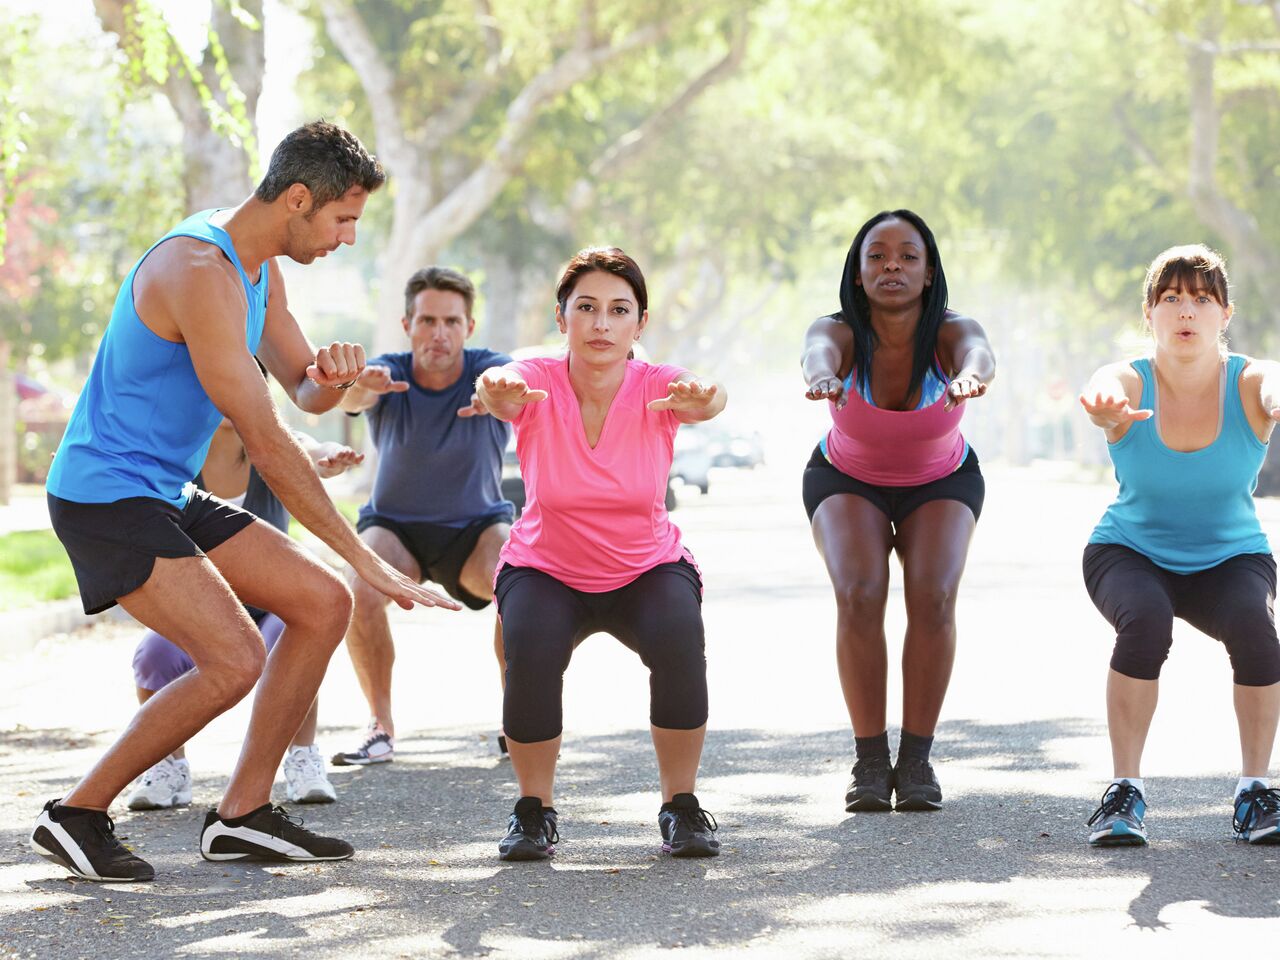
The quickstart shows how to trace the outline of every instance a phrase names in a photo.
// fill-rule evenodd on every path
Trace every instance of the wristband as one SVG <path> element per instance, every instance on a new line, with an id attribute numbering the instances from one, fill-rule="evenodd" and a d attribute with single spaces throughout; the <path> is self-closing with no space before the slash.
<path id="1" fill-rule="evenodd" d="M 331 389 L 342 390 L 346 390 L 355 385 L 359 378 L 359 375 L 356 378 L 344 383 L 331 386 Z"/>

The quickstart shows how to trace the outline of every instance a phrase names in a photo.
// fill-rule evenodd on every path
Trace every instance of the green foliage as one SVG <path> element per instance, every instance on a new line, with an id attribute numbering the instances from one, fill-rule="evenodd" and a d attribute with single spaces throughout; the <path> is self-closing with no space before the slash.
<path id="1" fill-rule="evenodd" d="M 16 532 L 0 536 L 0 611 L 12 610 L 37 603 L 74 596 L 77 588 L 72 567 L 64 549 L 51 530 Z"/>

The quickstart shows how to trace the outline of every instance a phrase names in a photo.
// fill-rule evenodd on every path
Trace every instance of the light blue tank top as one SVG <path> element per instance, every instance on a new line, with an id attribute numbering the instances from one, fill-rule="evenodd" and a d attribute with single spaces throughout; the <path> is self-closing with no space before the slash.
<path id="1" fill-rule="evenodd" d="M 155 247 L 172 237 L 192 237 L 218 246 L 235 267 L 241 279 L 248 305 L 245 328 L 247 350 L 257 352 L 263 329 L 268 292 L 268 268 L 264 262 L 257 284 L 249 282 L 227 232 L 208 223 L 214 209 L 190 216 L 149 249 L 128 274 L 120 288 L 108 326 L 49 473 L 46 490 L 62 499 L 85 503 L 105 503 L 131 497 L 153 497 L 184 508 L 190 496 L 189 484 L 199 471 L 221 416 L 197 379 L 186 344 L 167 341 L 151 331 L 138 316 L 133 301 L 133 282 L 138 269 Z"/>
<path id="2" fill-rule="evenodd" d="M 1252 496 L 1267 449 L 1251 428 L 1240 401 L 1239 379 L 1247 358 L 1233 354 L 1228 358 L 1220 435 L 1208 446 L 1192 452 L 1175 452 L 1159 438 L 1155 417 L 1133 423 L 1125 435 L 1108 448 L 1120 486 L 1117 500 L 1109 507 L 1090 538 L 1090 543 L 1119 544 L 1141 553 L 1160 566 L 1181 575 L 1207 569 L 1239 554 L 1270 554 L 1269 542 L 1258 521 Z M 1151 360 L 1142 359 L 1131 362 L 1144 381 L 1140 407 L 1155 410 L 1156 392 Z"/>

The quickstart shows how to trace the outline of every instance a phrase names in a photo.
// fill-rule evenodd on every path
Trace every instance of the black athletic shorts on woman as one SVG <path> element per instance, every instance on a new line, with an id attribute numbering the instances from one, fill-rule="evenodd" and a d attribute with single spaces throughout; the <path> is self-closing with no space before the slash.
<path id="1" fill-rule="evenodd" d="M 694 730 L 706 723 L 708 715 L 704 629 L 701 613 L 702 583 L 696 567 L 684 559 L 655 566 L 621 588 L 597 593 L 580 591 L 537 569 L 504 565 L 496 578 L 495 595 L 503 627 L 506 668 L 503 719 L 504 733 L 519 744 L 550 740 L 561 734 L 563 676 L 576 645 L 593 633 L 608 632 L 638 654 L 650 673 L 650 719 L 653 726 L 666 729 Z"/>
<path id="2" fill-rule="evenodd" d="M 922 505 L 932 500 L 955 500 L 967 505 L 977 521 L 985 499 L 985 484 L 976 454 L 971 446 L 964 461 L 952 473 L 931 482 L 910 486 L 889 486 L 866 483 L 842 472 L 827 459 L 819 444 L 804 470 L 802 490 L 805 508 L 811 523 L 818 506 L 828 497 L 838 494 L 850 494 L 861 497 L 874 505 L 896 526 Z"/>
<path id="3" fill-rule="evenodd" d="M 152 573 L 155 559 L 203 556 L 254 522 L 256 516 L 197 488 L 184 508 L 151 497 L 133 497 L 106 503 L 78 503 L 47 494 L 49 513 L 55 533 L 67 551 L 74 570 L 86 614 L 94 614 L 114 606 L 118 599 L 143 586 Z"/>
<path id="4" fill-rule="evenodd" d="M 1225 646 L 1233 668 L 1234 683 L 1247 686 L 1267 686 L 1280 681 L 1280 647 L 1273 613 L 1278 580 L 1276 562 L 1270 554 L 1239 554 L 1205 570 L 1180 575 L 1161 567 L 1141 553 L 1119 544 L 1088 544 L 1083 553 L 1083 570 L 1086 587 L 1095 605 L 1117 632 L 1110 668 L 1125 676 L 1145 680 L 1156 680 L 1172 645 L 1172 622 L 1176 616 Z"/>
<path id="5" fill-rule="evenodd" d="M 429 523 L 396 521 L 376 514 L 361 515 L 357 523 L 357 532 L 363 532 L 371 527 L 381 527 L 393 533 L 418 564 L 422 576 L 440 585 L 452 597 L 474 611 L 489 606 L 491 600 L 475 596 L 460 585 L 461 573 L 484 531 L 493 525 L 501 523 L 509 525 L 515 520 L 510 513 L 502 513 L 481 519 L 460 528 Z"/>

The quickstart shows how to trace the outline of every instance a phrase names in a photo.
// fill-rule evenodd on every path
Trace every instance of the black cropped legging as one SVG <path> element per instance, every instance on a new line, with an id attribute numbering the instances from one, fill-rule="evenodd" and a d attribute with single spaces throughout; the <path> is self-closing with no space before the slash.
<path id="1" fill-rule="evenodd" d="M 562 732 L 562 679 L 576 645 L 595 632 L 608 632 L 638 654 L 650 671 L 651 725 L 668 729 L 695 729 L 706 723 L 708 712 L 704 634 L 701 612 L 702 584 L 696 568 L 685 560 L 655 566 L 630 583 L 615 590 L 598 593 L 580 591 L 537 569 L 503 566 L 496 580 L 495 595 L 502 624 L 506 663 L 503 723 L 505 734 L 519 744 L 551 740 Z"/>
<path id="2" fill-rule="evenodd" d="M 1089 544 L 1083 552 L 1084 582 L 1094 603 L 1118 633 L 1110 666 L 1118 673 L 1137 679 L 1156 680 L 1172 645 L 1172 622 L 1176 616 L 1224 645 L 1232 664 L 1234 683 L 1247 686 L 1267 686 L 1280 681 L 1280 649 L 1273 612 L 1278 579 L 1275 560 L 1268 554 L 1241 554 L 1205 570 L 1181 575 L 1159 567 L 1143 554 L 1116 544 Z"/>

